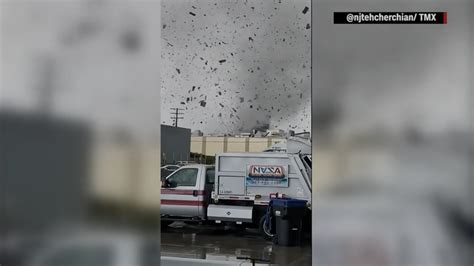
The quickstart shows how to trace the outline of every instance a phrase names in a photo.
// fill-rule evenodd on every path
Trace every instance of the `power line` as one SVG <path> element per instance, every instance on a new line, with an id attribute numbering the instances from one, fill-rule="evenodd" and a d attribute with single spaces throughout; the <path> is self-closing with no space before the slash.
<path id="1" fill-rule="evenodd" d="M 184 115 L 184 113 L 179 111 L 184 111 L 184 109 L 180 108 L 169 108 L 174 111 L 171 114 L 171 119 L 174 121 L 173 124 L 174 127 L 178 127 L 178 120 L 180 119 L 184 119 L 184 117 L 180 115 Z"/>

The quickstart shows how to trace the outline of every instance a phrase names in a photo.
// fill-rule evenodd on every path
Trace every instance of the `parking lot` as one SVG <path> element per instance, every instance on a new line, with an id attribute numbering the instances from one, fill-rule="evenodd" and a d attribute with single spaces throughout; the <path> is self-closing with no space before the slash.
<path id="1" fill-rule="evenodd" d="M 161 238 L 161 255 L 165 256 L 191 258 L 207 260 L 222 261 L 239 261 L 246 262 L 238 257 L 244 257 L 258 259 L 267 262 L 262 262 L 256 265 L 311 265 L 311 241 L 310 236 L 306 236 L 301 247 L 288 247 L 276 246 L 270 241 L 264 240 L 259 234 L 257 230 L 251 229 L 246 229 L 245 231 L 228 228 L 218 228 L 208 225 L 193 225 L 176 222 L 166 229 L 162 229 Z"/>

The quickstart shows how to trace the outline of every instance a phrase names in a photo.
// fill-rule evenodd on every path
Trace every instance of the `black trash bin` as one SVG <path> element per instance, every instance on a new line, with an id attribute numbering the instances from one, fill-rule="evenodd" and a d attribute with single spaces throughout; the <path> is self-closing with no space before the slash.
<path id="1" fill-rule="evenodd" d="M 273 214 L 276 219 L 276 236 L 274 240 L 276 244 L 284 246 L 297 246 L 301 244 L 302 232 L 302 227 L 303 221 L 306 211 L 307 201 L 303 200 L 289 199 L 272 199 L 273 210 Z"/>

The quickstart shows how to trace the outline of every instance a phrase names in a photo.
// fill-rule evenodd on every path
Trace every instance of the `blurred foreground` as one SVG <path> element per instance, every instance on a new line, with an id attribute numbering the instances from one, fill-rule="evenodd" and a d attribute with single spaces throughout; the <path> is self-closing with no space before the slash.
<path id="1" fill-rule="evenodd" d="M 313 264 L 328 266 L 404 266 L 469 266 L 474 264 L 474 167 L 473 72 L 474 2 L 467 0 L 384 1 L 368 0 L 347 0 L 335 1 L 313 0 L 312 98 L 314 183 L 313 198 Z M 340 10 L 378 11 L 411 10 L 441 10 L 449 13 L 449 23 L 443 26 L 425 27 L 419 25 L 333 25 L 333 12 Z"/>
<path id="2" fill-rule="evenodd" d="M 25 1 L 1 0 L 1 84 L 0 113 L 1 135 L 0 142 L 1 200 L 1 265 L 118 265 L 157 265 L 159 261 L 159 206 L 160 168 L 159 132 L 160 42 L 160 1 Z M 69 247 L 64 251 L 52 256 L 58 246 Z M 42 256 L 50 258 L 43 261 Z"/>
<path id="3" fill-rule="evenodd" d="M 316 172 L 318 188 L 315 195 L 316 199 L 313 220 L 313 262 L 320 265 L 469 265 L 474 259 L 473 254 L 474 243 L 473 226 L 474 218 L 472 209 L 470 165 L 474 162 L 469 160 L 469 148 L 465 146 L 456 148 L 439 141 L 431 143 L 391 143 L 390 141 L 380 145 L 372 144 L 346 145 L 340 146 L 338 150 L 328 150 L 321 147 L 316 154 Z M 331 168 L 331 164 L 338 167 Z"/>

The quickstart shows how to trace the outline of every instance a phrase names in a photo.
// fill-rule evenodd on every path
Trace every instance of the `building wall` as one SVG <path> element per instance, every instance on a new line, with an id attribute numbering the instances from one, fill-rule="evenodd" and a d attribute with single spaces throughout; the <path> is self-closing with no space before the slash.
<path id="1" fill-rule="evenodd" d="M 227 139 L 227 143 L 228 151 L 231 152 L 244 152 L 248 151 L 247 144 L 249 138 L 243 138 L 231 137 Z M 221 143 L 217 144 L 215 145 L 221 145 L 219 144 Z"/>
<path id="2" fill-rule="evenodd" d="M 161 158 L 162 164 L 171 164 L 177 161 L 182 161 L 189 160 L 190 152 L 190 145 L 191 133 L 190 129 L 185 128 L 175 127 L 165 125 L 161 125 Z"/>
<path id="3" fill-rule="evenodd" d="M 53 224 L 73 222 L 80 223 L 85 217 L 85 186 L 88 175 L 90 136 L 89 128 L 85 124 L 27 113 L 20 113 L 1 111 L 0 116 L 1 129 L 0 148 L 2 155 L 0 162 L 0 186 L 2 190 L 2 217 L 0 221 L 0 227 L 33 232 L 38 233 Z"/>
<path id="4" fill-rule="evenodd" d="M 284 138 L 270 137 L 259 138 L 239 137 L 191 137 L 191 152 L 205 155 L 209 156 L 213 156 L 218 153 L 227 152 L 260 152 L 274 144 L 284 140 Z"/>
<path id="5" fill-rule="evenodd" d="M 225 152 L 226 149 L 223 140 L 224 142 L 224 138 L 218 137 L 205 137 L 205 152 L 206 153 L 200 152 L 202 154 L 206 154 L 213 155 L 217 153 L 220 153 Z"/>

